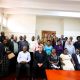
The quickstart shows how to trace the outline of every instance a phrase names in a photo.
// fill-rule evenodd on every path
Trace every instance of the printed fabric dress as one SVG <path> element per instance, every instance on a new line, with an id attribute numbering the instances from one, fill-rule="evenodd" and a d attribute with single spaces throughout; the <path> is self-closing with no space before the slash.
<path id="1" fill-rule="evenodd" d="M 62 54 L 61 53 L 60 58 L 62 58 L 62 62 L 66 65 L 62 65 L 63 70 L 74 70 L 74 67 L 71 61 L 71 55 L 70 54 L 64 55 L 66 54 Z"/>

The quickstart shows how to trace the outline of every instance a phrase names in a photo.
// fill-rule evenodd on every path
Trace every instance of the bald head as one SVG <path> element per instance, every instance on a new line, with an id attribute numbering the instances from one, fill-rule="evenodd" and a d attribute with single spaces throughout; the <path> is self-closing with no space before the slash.
<path id="1" fill-rule="evenodd" d="M 28 48 L 27 46 L 23 46 L 23 52 L 25 52 L 29 49 Z"/>

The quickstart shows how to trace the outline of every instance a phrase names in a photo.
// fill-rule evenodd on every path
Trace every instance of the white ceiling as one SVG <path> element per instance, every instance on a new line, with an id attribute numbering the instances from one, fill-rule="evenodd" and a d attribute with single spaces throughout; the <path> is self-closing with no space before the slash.
<path id="1" fill-rule="evenodd" d="M 59 12 L 63 12 L 64 14 L 67 13 L 65 14 L 70 14 L 69 18 L 70 16 L 73 17 L 80 17 L 80 0 L 0 0 L 0 7 L 1 11 L 3 11 L 7 14 L 28 14 L 43 15 L 49 15 L 58 16 L 62 13 Z M 71 14 L 72 12 L 73 16 L 71 16 Z M 65 15 L 61 14 L 63 15 L 61 16 L 67 16 Z M 71 13 L 69 13 L 70 11 Z M 76 16 L 77 15 L 79 16 Z"/>

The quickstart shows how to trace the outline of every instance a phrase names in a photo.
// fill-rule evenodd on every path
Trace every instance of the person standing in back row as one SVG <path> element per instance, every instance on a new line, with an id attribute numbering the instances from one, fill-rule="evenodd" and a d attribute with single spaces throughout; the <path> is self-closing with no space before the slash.
<path id="1" fill-rule="evenodd" d="M 22 36 L 20 36 L 20 41 L 18 42 L 19 46 L 19 52 L 22 51 L 23 47 L 24 46 L 28 47 L 28 52 L 29 50 L 29 44 L 27 40 L 26 39 L 26 35 Z"/>
<path id="2" fill-rule="evenodd" d="M 77 36 L 77 40 L 74 44 L 75 49 L 79 49 L 80 52 L 80 36 Z"/>
<path id="3" fill-rule="evenodd" d="M 6 33 L 2 32 L 1 31 L 0 42 L 4 42 L 3 41 L 5 38 L 5 34 Z"/>
<path id="4" fill-rule="evenodd" d="M 51 55 L 53 47 L 50 40 L 48 40 L 47 43 L 46 45 L 45 43 L 44 50 L 48 56 Z"/>
<path id="5" fill-rule="evenodd" d="M 18 37 L 14 36 L 13 41 L 10 42 L 10 46 L 9 47 L 11 52 L 14 53 L 15 57 L 11 59 L 10 60 L 10 67 L 9 65 L 10 69 L 9 67 L 11 73 L 15 72 L 16 68 L 16 64 L 18 52 L 19 52 L 19 48 L 17 40 L 17 38 Z"/>

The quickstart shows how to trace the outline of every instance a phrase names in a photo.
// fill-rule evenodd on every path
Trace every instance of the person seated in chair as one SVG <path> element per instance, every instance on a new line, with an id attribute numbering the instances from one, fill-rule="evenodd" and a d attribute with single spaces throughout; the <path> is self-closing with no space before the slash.
<path id="1" fill-rule="evenodd" d="M 17 63 L 16 75 L 16 79 L 19 80 L 19 76 L 20 70 L 23 66 L 25 69 L 24 73 L 26 71 L 27 74 L 25 75 L 29 78 L 26 79 L 29 80 L 30 76 L 30 63 L 31 57 L 29 51 L 28 53 L 28 48 L 29 47 L 25 46 L 23 47 L 23 51 L 19 52 L 17 59 L 18 65 Z"/>
<path id="2" fill-rule="evenodd" d="M 61 65 L 63 70 L 74 70 L 74 62 L 71 56 L 68 52 L 67 48 L 65 48 L 63 53 L 60 55 L 60 59 Z"/>
<path id="3" fill-rule="evenodd" d="M 43 49 L 42 45 L 38 47 L 39 50 L 34 53 L 34 57 L 33 60 L 34 58 L 33 65 L 33 80 L 37 80 L 41 78 L 43 80 L 45 80 L 45 70 L 47 67 L 47 55 L 43 50 Z"/>
<path id="4" fill-rule="evenodd" d="M 59 65 L 59 56 L 58 58 L 55 48 L 54 50 L 53 48 L 52 53 L 49 57 L 48 60 L 49 58 L 50 68 L 51 69 L 59 69 L 60 68 Z"/>
<path id="5" fill-rule="evenodd" d="M 80 53 L 79 49 L 76 49 L 76 53 L 74 54 L 72 54 L 72 58 L 73 58 L 75 64 L 75 68 L 76 70 L 80 70 Z"/>

